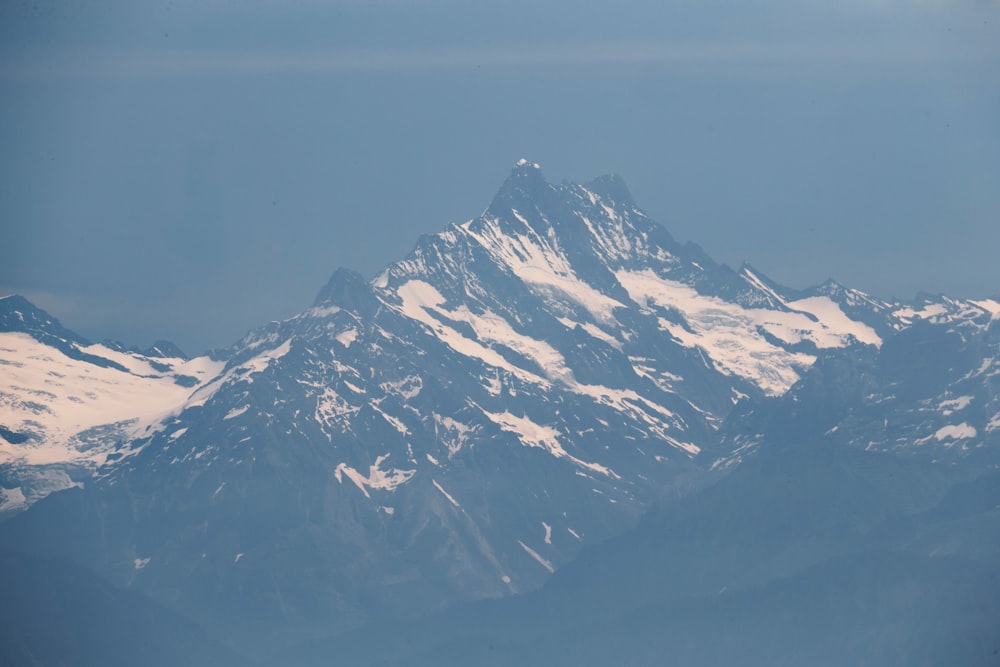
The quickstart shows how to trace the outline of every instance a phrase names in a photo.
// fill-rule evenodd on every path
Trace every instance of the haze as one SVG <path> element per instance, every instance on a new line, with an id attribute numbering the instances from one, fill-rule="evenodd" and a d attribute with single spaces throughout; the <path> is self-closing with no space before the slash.
<path id="1" fill-rule="evenodd" d="M 143 345 L 167 337 L 191 353 L 233 342 L 250 327 L 303 310 L 335 267 L 347 266 L 370 276 L 408 252 L 419 236 L 481 213 L 518 157 L 539 162 L 550 181 L 582 181 L 610 171 L 623 175 L 639 205 L 681 240 L 692 240 L 734 267 L 746 260 L 782 284 L 802 288 L 830 277 L 880 296 L 912 297 L 919 290 L 977 298 L 1000 293 L 1000 11 L 997 2 L 804 2 L 459 3 L 446 0 L 318 3 L 219 2 L 98 2 L 5 4 L 0 17 L 0 293 L 22 293 L 86 336 Z"/>

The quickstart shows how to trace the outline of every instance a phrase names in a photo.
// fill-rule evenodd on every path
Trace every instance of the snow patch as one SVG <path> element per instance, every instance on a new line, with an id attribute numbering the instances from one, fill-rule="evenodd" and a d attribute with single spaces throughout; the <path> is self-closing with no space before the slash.
<path id="1" fill-rule="evenodd" d="M 358 331 L 354 328 L 350 328 L 336 335 L 334 338 L 348 349 L 354 341 L 358 338 Z"/>
<path id="2" fill-rule="evenodd" d="M 937 408 L 941 410 L 943 415 L 947 416 L 957 411 L 961 411 L 968 407 L 974 397 L 966 395 L 955 398 L 942 401 Z"/>
<path id="3" fill-rule="evenodd" d="M 955 425 L 949 425 L 942 427 L 935 432 L 934 436 L 938 441 L 968 439 L 976 437 L 977 433 L 976 429 L 967 423 L 963 423 Z"/>
<path id="4" fill-rule="evenodd" d="M 240 407 L 231 409 L 222 420 L 229 420 L 237 417 L 243 414 L 249 410 L 250 405 L 245 405 Z"/>
<path id="5" fill-rule="evenodd" d="M 483 410 L 483 414 L 503 430 L 515 434 L 524 446 L 543 449 L 556 458 L 564 458 L 583 468 L 597 472 L 609 477 L 620 479 L 618 475 L 608 468 L 599 464 L 584 461 L 569 454 L 559 441 L 558 432 L 553 428 L 537 424 L 527 417 L 519 417 L 507 411 L 503 413 L 491 413 Z"/>
<path id="6" fill-rule="evenodd" d="M 440 492 L 446 497 L 449 502 L 457 508 L 461 507 L 459 503 L 435 480 L 432 479 L 432 483 L 437 489 Z"/>
<path id="7" fill-rule="evenodd" d="M 0 488 L 0 512 L 19 510 L 27 506 L 27 502 L 24 493 L 20 487 L 12 488 Z"/>
<path id="8" fill-rule="evenodd" d="M 845 338 L 849 336 L 861 343 L 881 347 L 882 341 L 873 328 L 863 323 L 850 319 L 843 311 L 838 304 L 828 297 L 824 296 L 815 296 L 785 303 L 787 307 L 797 311 L 809 313 L 817 317 L 822 330 L 812 330 L 812 336 L 818 347 L 841 347 L 847 342 Z"/>
<path id="9" fill-rule="evenodd" d="M 993 299 L 987 299 L 983 300 L 974 300 L 970 302 L 991 314 L 991 319 L 1000 319 L 1000 302 Z"/>
<path id="10" fill-rule="evenodd" d="M 469 440 L 470 433 L 475 432 L 476 428 L 458 421 L 450 417 L 445 417 L 433 412 L 435 440 L 447 447 L 449 459 L 461 450 Z"/>
<path id="11" fill-rule="evenodd" d="M 245 362 L 227 370 L 221 375 L 195 390 L 183 407 L 194 407 L 203 405 L 223 386 L 232 382 L 242 381 L 252 384 L 254 375 L 266 370 L 272 362 L 285 356 L 290 350 L 292 338 L 289 338 L 280 345 L 274 348 L 266 350 Z M 255 346 L 262 344 L 258 342 Z"/>
<path id="12" fill-rule="evenodd" d="M 439 308 L 446 300 L 432 285 L 421 280 L 412 280 L 399 287 L 397 294 L 401 300 L 400 311 L 406 316 L 424 324 L 444 343 L 460 354 L 478 359 L 488 365 L 508 371 L 525 381 L 535 384 L 547 384 L 541 377 L 515 366 L 494 350 L 463 335 L 453 328 L 439 321 L 432 313 L 437 312 L 454 320 L 454 314 Z"/>
<path id="13" fill-rule="evenodd" d="M 483 218 L 481 231 L 473 231 L 471 224 L 459 228 L 487 251 L 501 266 L 505 266 L 527 286 L 542 297 L 562 297 L 580 305 L 599 322 L 612 322 L 614 308 L 624 307 L 620 302 L 604 294 L 580 279 L 575 273 L 565 253 L 558 247 L 554 236 L 544 237 L 537 233 L 518 211 L 512 210 L 513 215 L 524 225 L 522 233 L 515 233 L 501 227 L 499 219 Z"/>
<path id="14" fill-rule="evenodd" d="M 926 304 L 923 309 L 918 310 L 908 307 L 900 308 L 893 312 L 894 316 L 908 324 L 914 319 L 930 319 L 947 314 L 947 307 L 943 304 L 938 303 L 934 304 Z"/>
<path id="15" fill-rule="evenodd" d="M 989 432 L 1000 430 L 1000 413 L 993 416 L 988 423 L 985 428 L 986 431 Z"/>
<path id="16" fill-rule="evenodd" d="M 545 383 L 534 372 L 517 366 L 494 349 L 493 345 L 501 345 L 532 361 L 541 368 L 549 380 L 571 382 L 572 374 L 560 353 L 545 341 L 538 340 L 517 332 L 505 319 L 488 310 L 481 314 L 473 313 L 465 304 L 454 310 L 444 309 L 445 298 L 431 285 L 421 280 L 412 280 L 401 286 L 397 293 L 401 300 L 404 314 L 425 324 L 446 344 L 461 354 L 479 359 L 488 365 L 508 371 L 527 381 L 534 383 Z M 476 336 L 475 340 L 465 336 L 441 320 L 440 317 L 468 324 Z"/>
<path id="17" fill-rule="evenodd" d="M 308 309 L 304 314 L 307 317 L 319 319 L 325 318 L 341 312 L 341 308 L 336 306 L 328 305 L 330 306 L 319 306 Z"/>
<path id="18" fill-rule="evenodd" d="M 314 416 L 328 438 L 332 439 L 334 427 L 344 427 L 347 423 L 348 419 L 360 410 L 360 407 L 351 405 L 333 389 L 329 387 L 324 387 L 322 394 L 318 396 Z"/>
<path id="19" fill-rule="evenodd" d="M 518 544 L 536 561 L 551 573 L 554 573 L 555 569 L 549 561 L 545 559 L 535 551 L 529 547 L 522 541 L 518 540 Z"/>
<path id="20" fill-rule="evenodd" d="M 617 349 L 622 350 L 622 342 L 593 323 L 587 322 L 577 322 L 567 318 L 561 317 L 557 319 L 568 329 L 572 330 L 579 326 L 592 337 L 608 344 Z"/>
<path id="21" fill-rule="evenodd" d="M 388 394 L 397 394 L 410 401 L 419 394 L 423 387 L 423 382 L 420 377 L 413 375 L 399 380 L 384 382 L 379 385 L 382 390 Z"/>
<path id="22" fill-rule="evenodd" d="M 369 474 L 365 476 L 345 463 L 339 463 L 335 470 L 334 474 L 338 482 L 342 483 L 345 475 L 358 487 L 366 497 L 371 498 L 368 489 L 375 489 L 393 491 L 398 487 L 411 479 L 417 470 L 404 470 L 393 468 L 382 470 L 381 465 L 391 456 L 387 453 L 376 458 L 375 462 L 369 468 Z"/>

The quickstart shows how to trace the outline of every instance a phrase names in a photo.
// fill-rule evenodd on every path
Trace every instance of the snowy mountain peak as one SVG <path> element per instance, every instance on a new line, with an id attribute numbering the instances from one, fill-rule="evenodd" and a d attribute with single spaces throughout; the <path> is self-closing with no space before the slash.
<path id="1" fill-rule="evenodd" d="M 85 339 L 63 327 L 57 319 L 21 295 L 13 295 L 0 298 L 0 332 L 24 332 L 36 338 L 56 338 L 84 345 L 90 344 Z"/>
<path id="2" fill-rule="evenodd" d="M 683 475 L 707 475 L 738 460 L 755 439 L 723 438 L 734 411 L 797 403 L 826 389 L 826 377 L 856 376 L 881 357 L 886 370 L 857 385 L 856 415 L 883 410 L 870 386 L 891 400 L 910 370 L 913 348 L 929 350 L 926 371 L 944 379 L 932 407 L 951 421 L 928 421 L 902 403 L 927 445 L 963 446 L 985 433 L 1000 432 L 1000 417 L 984 387 L 1000 354 L 974 355 L 1000 304 L 937 299 L 903 308 L 830 283 L 811 290 L 786 289 L 747 264 L 735 272 L 692 244 L 680 244 L 635 205 L 621 177 L 607 175 L 584 184 L 547 184 L 538 166 L 524 161 L 515 166 L 490 207 L 481 216 L 421 237 L 411 252 L 370 282 L 349 269 L 335 271 L 310 308 L 291 318 L 257 327 L 231 348 L 225 364 L 207 359 L 147 359 L 127 351 L 65 343 L 54 351 L 24 333 L 2 333 L 0 399 L 17 407 L 0 430 L 0 509 L 20 510 L 47 492 L 85 481 L 87 495 L 135 512 L 121 520 L 103 571 L 154 593 L 174 596 L 180 580 L 183 608 L 224 619 L 253 599 L 262 581 L 299 581 L 303 572 L 318 573 L 289 617 L 364 618 L 391 580 L 393 612 L 427 611 L 455 601 L 533 589 L 589 542 L 618 532 Z M 954 336 L 956 362 L 938 362 L 936 329 L 967 321 L 977 325 Z M 837 427 L 859 444 L 886 425 L 881 419 Z M 188 574 L 200 568 L 230 592 L 225 600 Z M 912 344 L 897 334 L 913 323 L 925 323 L 928 334 Z M 28 307 L 12 300 L 2 312 L 21 323 Z M 260 629 L 283 621 L 261 616 Z M 59 479 L 18 473 L 30 468 Z"/>
<path id="3" fill-rule="evenodd" d="M 522 158 L 514 166 L 489 207 L 488 211 L 505 211 L 512 208 L 519 209 L 528 208 L 531 203 L 537 203 L 544 200 L 546 195 L 554 189 L 546 180 L 540 167 L 537 163 L 532 163 Z"/>

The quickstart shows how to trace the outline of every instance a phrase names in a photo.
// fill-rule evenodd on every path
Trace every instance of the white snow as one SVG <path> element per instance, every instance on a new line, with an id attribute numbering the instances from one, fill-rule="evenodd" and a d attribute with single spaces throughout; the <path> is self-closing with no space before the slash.
<path id="1" fill-rule="evenodd" d="M 813 297 L 785 304 L 793 311 L 746 308 L 715 297 L 702 295 L 688 285 L 660 277 L 649 269 L 642 271 L 617 271 L 616 276 L 635 303 L 647 308 L 653 306 L 664 309 L 665 314 L 680 313 L 685 325 L 660 317 L 660 325 L 683 346 L 702 348 L 720 372 L 741 376 L 771 395 L 781 395 L 799 379 L 799 372 L 810 366 L 816 359 L 811 355 L 788 351 L 766 339 L 764 332 L 788 344 L 811 340 L 819 349 L 848 345 L 852 339 L 877 346 L 881 341 L 872 329 L 866 325 L 849 319 L 832 300 L 826 297 Z"/>
<path id="2" fill-rule="evenodd" d="M 987 299 L 983 300 L 974 300 L 970 302 L 991 314 L 991 319 L 1000 319 L 1000 302 L 993 299 Z"/>
<path id="3" fill-rule="evenodd" d="M 409 435 L 409 431 L 403 422 L 399 419 L 390 415 L 384 411 L 376 404 L 373 402 L 368 404 L 377 412 L 397 431 L 404 436 Z"/>
<path id="4" fill-rule="evenodd" d="M 580 535 L 573 529 L 571 528 L 567 528 L 567 530 L 572 536 L 578 540 L 582 539 Z"/>
<path id="5" fill-rule="evenodd" d="M 403 314 L 428 326 L 440 340 L 462 355 L 479 359 L 488 365 L 505 370 L 527 382 L 539 384 L 548 384 L 541 377 L 515 366 L 494 350 L 463 335 L 459 332 L 435 318 L 432 313 L 436 311 L 449 317 L 454 314 L 438 308 L 446 300 L 432 285 L 421 280 L 411 280 L 400 287 L 397 293 L 401 301 L 400 309 Z"/>
<path id="6" fill-rule="evenodd" d="M 139 570 L 143 569 L 151 560 L 150 556 L 145 558 L 135 558 L 133 562 L 134 564 L 134 569 Z"/>
<path id="7" fill-rule="evenodd" d="M 543 385 L 550 381 L 570 385 L 574 383 L 572 373 L 561 354 L 548 343 L 517 332 L 507 320 L 488 310 L 481 314 L 473 313 L 464 304 L 455 310 L 447 310 L 443 305 L 446 299 L 431 285 L 421 280 L 412 280 L 400 287 L 398 293 L 402 301 L 403 313 L 429 326 L 441 340 L 461 354 L 477 358 L 491 366 L 507 371 L 526 381 Z M 516 365 L 502 356 L 494 349 L 493 345 L 501 345 L 532 361 L 544 372 L 546 379 L 542 379 L 532 371 Z M 438 319 L 435 315 L 468 324 L 476 335 L 476 340 L 470 339 Z"/>
<path id="8" fill-rule="evenodd" d="M 673 415 L 666 409 L 653 403 L 631 390 L 618 390 L 596 385 L 586 385 L 577 382 L 561 354 L 548 343 L 520 334 L 504 319 L 489 311 L 483 314 L 474 314 L 464 305 L 455 310 L 444 309 L 445 298 L 431 285 L 422 280 L 411 280 L 401 286 L 397 293 L 402 303 L 401 309 L 404 314 L 427 325 L 437 337 L 459 353 L 476 358 L 491 366 L 508 372 L 522 380 L 546 388 L 552 383 L 558 383 L 581 395 L 588 396 L 601 404 L 613 406 L 647 425 L 663 438 L 693 454 L 699 449 L 689 443 L 682 443 L 668 433 Z M 546 377 L 542 378 L 530 370 L 515 365 L 499 354 L 491 345 L 502 345 L 529 359 L 542 369 Z M 438 319 L 435 315 L 469 324 L 479 340 L 470 339 Z"/>
<path id="9" fill-rule="evenodd" d="M 747 268 L 744 268 L 741 275 L 749 283 L 778 303 L 783 302 L 783 299 L 758 276 Z"/>
<path id="10" fill-rule="evenodd" d="M 942 427 L 935 432 L 934 437 L 939 441 L 950 440 L 968 439 L 976 437 L 977 433 L 976 429 L 967 423 L 964 422 L 956 425 L 949 425 Z"/>
<path id="11" fill-rule="evenodd" d="M 290 350 L 292 339 L 290 338 L 277 347 L 266 351 L 254 357 L 237 367 L 237 368 L 246 379 L 251 375 L 265 371 L 270 366 L 271 362 L 281 358 L 287 354 Z"/>
<path id="12" fill-rule="evenodd" d="M 181 359 L 155 359 L 169 368 L 158 372 L 146 360 L 98 345 L 87 346 L 86 351 L 122 364 L 132 372 L 103 367 L 68 357 L 56 349 L 38 342 L 26 333 L 0 333 L 0 364 L 4 369 L 0 377 L 0 408 L 5 426 L 17 433 L 34 434 L 33 438 L 16 446 L 0 440 L 0 464 L 13 463 L 39 465 L 72 462 L 101 465 L 117 444 L 135 435 L 148 432 L 150 427 L 169 415 L 179 412 L 196 389 L 175 384 L 173 374 L 195 377 L 204 383 L 220 371 L 223 364 L 202 358 L 185 361 Z M 109 432 L 101 437 L 99 446 L 83 449 L 77 435 L 90 428 L 109 426 Z"/>
<path id="13" fill-rule="evenodd" d="M 966 395 L 951 399 L 945 400 L 940 403 L 938 407 L 942 412 L 943 415 L 947 416 L 952 414 L 957 411 L 961 411 L 968 407 L 973 400 L 973 396 Z"/>
<path id="14" fill-rule="evenodd" d="M 518 540 L 518 544 L 536 561 L 551 573 L 554 573 L 555 569 L 549 561 L 545 559 L 535 551 L 529 547 L 522 541 Z"/>
<path id="15" fill-rule="evenodd" d="M 238 563 L 242 558 L 245 555 L 244 552 L 240 552 L 236 554 L 235 553 L 234 562 L 234 563 Z"/>
<path id="16" fill-rule="evenodd" d="M 354 328 L 350 328 L 336 335 L 335 339 L 343 345 L 349 348 L 352 343 L 358 338 L 358 331 Z"/>
<path id="17" fill-rule="evenodd" d="M 190 399 L 184 404 L 184 408 L 204 405 L 221 387 L 233 382 L 245 381 L 243 382 L 253 383 L 252 375 L 265 371 L 272 362 L 286 355 L 290 350 L 292 339 L 291 337 L 276 347 L 268 349 L 243 363 L 227 370 L 210 382 L 203 385 L 191 393 Z M 254 346 L 260 346 L 262 342 L 258 341 Z"/>
<path id="18" fill-rule="evenodd" d="M 585 461 L 571 455 L 565 450 L 559 440 L 557 431 L 551 427 L 539 425 L 527 417 L 519 417 L 507 411 L 503 413 L 492 413 L 484 410 L 483 414 L 504 430 L 515 434 L 524 446 L 543 449 L 556 458 L 565 458 L 579 466 L 617 479 L 621 478 L 614 471 L 602 465 Z"/>
<path id="19" fill-rule="evenodd" d="M 555 245 L 557 241 L 554 235 L 545 238 L 535 231 L 517 209 L 511 212 L 524 226 L 519 234 L 501 228 L 498 219 L 483 219 L 482 231 L 474 231 L 469 223 L 458 227 L 487 251 L 502 266 L 506 267 L 533 291 L 543 297 L 567 299 L 583 307 L 599 322 L 613 322 L 613 310 L 624 304 L 602 293 L 583 281 L 576 275 L 562 249 Z"/>
<path id="20" fill-rule="evenodd" d="M 544 543 L 551 545 L 552 543 L 552 529 L 550 525 L 545 522 L 542 522 L 542 526 L 544 530 Z"/>
<path id="21" fill-rule="evenodd" d="M 249 410 L 250 405 L 243 405 L 243 406 L 236 408 L 231 409 L 225 416 L 222 420 L 229 420 L 239 416 L 243 414 Z"/>
<path id="22" fill-rule="evenodd" d="M 374 463 L 369 468 L 369 474 L 365 476 L 345 463 L 339 463 L 334 472 L 339 483 L 343 483 L 343 476 L 346 475 L 362 492 L 366 497 L 371 498 L 368 489 L 375 489 L 393 491 L 398 487 L 411 479 L 417 470 L 404 470 L 393 468 L 382 470 L 381 465 L 390 457 L 388 453 L 377 457 Z"/>
<path id="23" fill-rule="evenodd" d="M 325 318 L 341 312 L 341 308 L 330 305 L 328 306 L 321 306 L 313 307 L 305 311 L 303 315 L 307 317 L 319 319 Z"/>
<path id="24" fill-rule="evenodd" d="M 992 417 L 984 429 L 989 432 L 1000 430 L 1000 413 L 997 413 Z"/>
<path id="25" fill-rule="evenodd" d="M 338 428 L 342 428 L 346 425 L 349 418 L 359 411 L 360 407 L 351 405 L 331 387 L 324 387 L 317 399 L 314 417 L 330 440 Z"/>
<path id="26" fill-rule="evenodd" d="M 0 488 L 0 512 L 23 509 L 27 504 L 27 501 L 20 487 L 12 488 Z"/>
<path id="27" fill-rule="evenodd" d="M 476 428 L 458 421 L 450 417 L 442 416 L 433 412 L 435 440 L 447 447 L 449 459 L 462 449 L 469 439 L 469 434 L 475 432 Z"/>
<path id="28" fill-rule="evenodd" d="M 630 221 L 619 215 L 613 208 L 602 201 L 600 197 L 585 188 L 581 188 L 586 198 L 593 204 L 598 204 L 604 218 L 596 224 L 586 215 L 579 215 L 580 220 L 584 223 L 597 247 L 600 256 L 610 263 L 622 263 L 638 257 L 655 259 L 664 264 L 674 264 L 676 259 L 661 248 L 649 246 L 647 235 L 637 231 Z"/>
<path id="29" fill-rule="evenodd" d="M 838 304 L 828 297 L 824 296 L 816 296 L 785 303 L 787 307 L 797 311 L 810 313 L 816 316 L 822 329 L 813 331 L 814 340 L 819 348 L 832 347 L 839 347 L 845 344 L 845 337 L 852 336 L 860 343 L 877 346 L 881 345 L 882 341 L 873 328 L 864 323 L 852 320 L 845 314 Z M 817 340 L 822 337 L 823 341 Z"/>
<path id="30" fill-rule="evenodd" d="M 390 393 L 397 394 L 408 400 L 412 399 L 418 395 L 422 389 L 423 385 L 422 379 L 418 376 L 408 376 L 399 380 L 384 382 L 379 385 L 382 390 L 388 394 Z"/>
<path id="31" fill-rule="evenodd" d="M 910 307 L 899 308 L 892 314 L 904 322 L 909 323 L 913 318 L 922 319 L 930 319 L 947 314 L 948 310 L 944 304 L 936 303 L 938 304 L 927 304 L 920 310 L 915 310 Z"/>
<path id="32" fill-rule="evenodd" d="M 561 317 L 557 319 L 568 329 L 573 330 L 578 325 L 591 336 L 608 344 L 617 349 L 622 349 L 622 342 L 613 336 L 594 324 L 589 322 L 577 322 L 567 318 Z"/>
<path id="33" fill-rule="evenodd" d="M 437 481 L 432 479 L 433 484 L 447 499 L 453 505 L 457 508 L 461 507 L 454 497 L 449 494 Z"/>

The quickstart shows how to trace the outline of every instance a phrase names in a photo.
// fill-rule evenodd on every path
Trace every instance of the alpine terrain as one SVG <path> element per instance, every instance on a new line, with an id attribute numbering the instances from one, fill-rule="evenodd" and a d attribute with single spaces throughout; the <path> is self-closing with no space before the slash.
<path id="1" fill-rule="evenodd" d="M 144 351 L 84 340 L 20 296 L 0 299 L 0 545 L 51 565 L 58 556 L 90 570 L 109 588 L 188 619 L 252 662 L 318 664 L 657 664 L 668 653 L 684 664 L 829 664 L 889 661 L 918 636 L 927 656 L 947 657 L 956 636 L 941 618 L 960 619 L 967 664 L 990 664 L 1000 595 L 997 468 L 1000 463 L 1000 299 L 967 300 L 921 294 L 914 302 L 885 301 L 830 281 L 806 290 L 783 288 L 749 265 L 736 270 L 715 262 L 696 245 L 679 243 L 637 207 L 621 178 L 608 175 L 582 185 L 547 183 L 538 165 L 521 159 L 482 215 L 419 239 L 413 252 L 372 279 L 338 269 L 306 312 L 258 327 L 228 349 L 190 359 L 167 342 Z M 899 630 L 876 641 L 864 625 Z M 782 645 L 783 627 L 796 627 L 799 639 Z M 723 618 L 732 641 L 714 641 Z"/>

